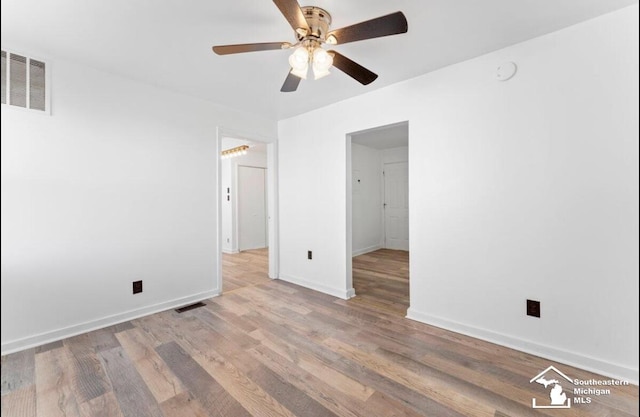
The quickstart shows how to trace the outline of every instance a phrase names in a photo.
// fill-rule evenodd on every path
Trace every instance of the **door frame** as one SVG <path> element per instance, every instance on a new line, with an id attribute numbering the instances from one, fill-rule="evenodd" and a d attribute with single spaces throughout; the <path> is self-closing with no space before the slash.
<path id="1" fill-rule="evenodd" d="M 278 179 L 277 169 L 278 165 L 278 152 L 276 139 L 248 132 L 243 132 L 236 129 L 230 129 L 223 126 L 217 126 L 216 131 L 216 217 L 217 235 L 216 266 L 216 290 L 218 294 L 222 293 L 222 283 L 223 279 L 222 272 L 222 208 L 223 200 L 220 155 L 222 148 L 222 141 L 224 137 L 242 138 L 254 142 L 266 143 L 267 147 L 267 183 L 268 239 L 269 248 L 268 253 L 268 276 L 272 279 L 277 279 L 279 275 L 279 244 Z"/>
<path id="2" fill-rule="evenodd" d="M 346 180 L 345 189 L 346 193 L 345 198 L 345 223 L 346 227 L 345 234 L 346 269 L 345 274 L 345 285 L 347 298 L 351 298 L 357 296 L 353 287 L 353 226 L 353 202 L 352 189 L 353 185 L 352 164 L 352 135 L 384 129 L 396 125 L 406 124 L 410 126 L 409 119 L 397 122 L 373 127 L 351 132 L 345 134 L 345 151 L 346 159 L 345 163 L 346 169 L 345 176 Z M 381 226 L 384 228 L 384 213 L 382 206 L 381 208 L 383 221 Z M 411 233 L 409 230 L 409 246 L 411 246 Z M 410 164 L 408 159 L 409 179 L 410 183 Z M 409 140 L 408 147 L 410 150 L 410 129 L 409 132 Z M 409 281 L 409 288 L 411 292 L 411 278 Z M 411 271 L 411 257 L 409 263 L 409 267 Z M 386 233 L 383 228 L 382 232 Z M 409 193 L 409 199 L 411 198 Z"/>

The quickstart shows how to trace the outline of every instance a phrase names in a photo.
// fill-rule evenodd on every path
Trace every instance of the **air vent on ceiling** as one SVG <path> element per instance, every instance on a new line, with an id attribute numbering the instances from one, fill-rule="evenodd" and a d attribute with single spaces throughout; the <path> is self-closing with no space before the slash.
<path id="1" fill-rule="evenodd" d="M 47 80 L 47 74 L 45 62 L 2 50 L 1 53 L 1 100 L 2 104 L 6 104 L 27 109 L 48 112 L 48 105 L 49 99 L 48 95 L 49 87 Z"/>

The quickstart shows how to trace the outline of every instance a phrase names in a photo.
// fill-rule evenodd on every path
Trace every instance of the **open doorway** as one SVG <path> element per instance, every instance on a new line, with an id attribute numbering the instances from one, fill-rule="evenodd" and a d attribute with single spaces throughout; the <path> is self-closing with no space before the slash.
<path id="1" fill-rule="evenodd" d="M 350 301 L 404 316 L 409 306 L 409 209 L 408 162 L 408 121 L 349 134 L 347 138 L 350 161 L 347 175 L 350 179 L 351 191 L 350 241 L 351 277 L 356 296 Z"/>
<path id="2" fill-rule="evenodd" d="M 271 144 L 224 134 L 219 137 L 221 157 L 220 162 L 220 228 L 220 283 L 221 292 L 226 293 L 240 288 L 267 283 L 272 275 L 270 260 L 273 256 L 271 250 L 273 219 L 273 182 L 274 176 L 270 173 L 273 163 Z"/>

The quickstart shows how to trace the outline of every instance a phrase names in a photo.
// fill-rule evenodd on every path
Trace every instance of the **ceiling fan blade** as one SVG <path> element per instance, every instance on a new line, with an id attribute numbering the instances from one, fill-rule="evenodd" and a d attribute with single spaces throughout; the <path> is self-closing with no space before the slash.
<path id="1" fill-rule="evenodd" d="M 295 0 L 273 0 L 281 12 L 294 30 L 295 31 L 298 29 L 303 29 L 309 32 L 309 27 L 307 22 L 298 2 Z"/>
<path id="2" fill-rule="evenodd" d="M 378 75 L 357 63 L 342 55 L 335 51 L 332 50 L 327 52 L 333 55 L 333 66 L 345 73 L 362 84 L 367 85 L 377 79 Z"/>
<path id="3" fill-rule="evenodd" d="M 342 44 L 374 38 L 404 33 L 408 32 L 408 24 L 406 18 L 402 12 L 397 12 L 383 16 L 329 32 L 328 37 L 333 35 L 337 41 L 337 44 Z"/>
<path id="4" fill-rule="evenodd" d="M 301 80 L 299 77 L 294 75 L 290 72 L 289 72 L 282 87 L 280 91 L 283 92 L 292 92 L 296 91 Z"/>
<path id="5" fill-rule="evenodd" d="M 284 49 L 291 45 L 287 42 L 273 42 L 271 43 L 261 43 L 243 44 L 227 45 L 215 46 L 212 48 L 215 53 L 219 55 L 223 55 L 240 53 Z"/>

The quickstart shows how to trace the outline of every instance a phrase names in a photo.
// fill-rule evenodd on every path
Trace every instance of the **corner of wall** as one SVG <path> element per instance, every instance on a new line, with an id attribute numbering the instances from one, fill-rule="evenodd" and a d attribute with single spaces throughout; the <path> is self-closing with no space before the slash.
<path id="1" fill-rule="evenodd" d="M 133 310 L 70 326 L 38 334 L 24 338 L 1 343 L 1 355 L 5 355 L 67 338 L 142 317 L 212 298 L 221 294 L 220 288 L 188 296 Z"/>
<path id="2" fill-rule="evenodd" d="M 288 275 L 280 275 L 278 279 L 294 284 L 313 290 L 317 291 L 339 298 L 346 300 L 355 296 L 355 291 L 353 288 L 347 289 L 343 289 L 330 287 L 319 284 L 296 277 Z"/>
<path id="3" fill-rule="evenodd" d="M 366 254 L 377 250 L 382 249 L 383 245 L 382 244 L 378 244 L 376 245 L 364 248 L 358 249 L 352 251 L 352 257 L 354 257 Z"/>

